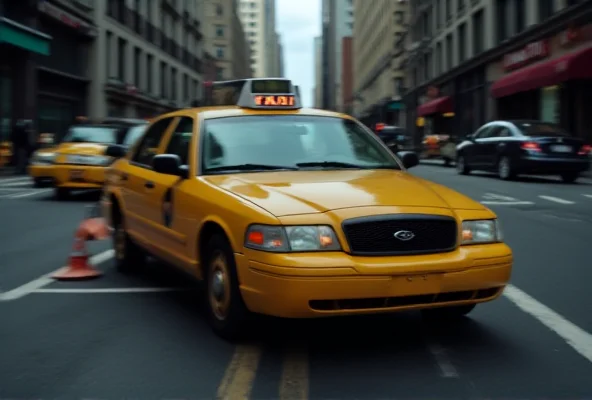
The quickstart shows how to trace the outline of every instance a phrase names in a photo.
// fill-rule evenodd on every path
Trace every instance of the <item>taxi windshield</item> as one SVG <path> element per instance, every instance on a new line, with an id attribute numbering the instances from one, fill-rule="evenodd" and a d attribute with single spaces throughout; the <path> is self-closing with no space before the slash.
<path id="1" fill-rule="evenodd" d="M 204 172 L 241 170 L 257 171 L 266 171 L 276 169 L 304 169 L 311 168 L 334 169 L 352 168 L 359 169 L 400 169 L 398 162 L 377 140 L 353 120 L 333 117 L 293 115 L 267 115 L 232 117 L 206 120 L 202 159 Z"/>
<path id="2" fill-rule="evenodd" d="M 62 139 L 62 143 L 90 143 L 113 144 L 117 143 L 117 128 L 113 127 L 97 126 L 75 126 L 70 128 L 66 135 Z"/>

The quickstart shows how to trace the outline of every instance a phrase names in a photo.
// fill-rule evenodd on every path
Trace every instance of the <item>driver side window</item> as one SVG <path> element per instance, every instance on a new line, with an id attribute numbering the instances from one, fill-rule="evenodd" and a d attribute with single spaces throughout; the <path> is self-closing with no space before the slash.
<path id="1" fill-rule="evenodd" d="M 170 118 L 164 118 L 156 122 L 148 128 L 136 150 L 136 151 L 131 160 L 134 163 L 146 168 L 151 168 L 152 162 L 152 158 L 157 154 L 159 146 L 173 118 L 169 117 Z"/>

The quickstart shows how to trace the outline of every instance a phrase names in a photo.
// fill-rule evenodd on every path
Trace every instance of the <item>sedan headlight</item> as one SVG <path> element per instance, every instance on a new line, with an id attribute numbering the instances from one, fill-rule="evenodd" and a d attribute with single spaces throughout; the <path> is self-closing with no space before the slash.
<path id="1" fill-rule="evenodd" d="M 248 229 L 245 236 L 245 247 L 263 251 L 276 252 L 300 252 L 323 251 L 340 251 L 341 247 L 334 231 L 330 226 L 323 225 L 313 226 L 299 226 L 301 225 L 289 226 L 251 225 Z"/>
<path id="2" fill-rule="evenodd" d="M 54 163 L 55 162 L 56 154 L 54 153 L 36 153 L 32 156 L 31 163 L 34 165 L 49 165 Z"/>
<path id="3" fill-rule="evenodd" d="M 503 237 L 499 221 L 496 218 L 491 220 L 481 220 L 463 221 L 462 226 L 462 236 L 461 245 L 481 244 L 503 242 Z"/>

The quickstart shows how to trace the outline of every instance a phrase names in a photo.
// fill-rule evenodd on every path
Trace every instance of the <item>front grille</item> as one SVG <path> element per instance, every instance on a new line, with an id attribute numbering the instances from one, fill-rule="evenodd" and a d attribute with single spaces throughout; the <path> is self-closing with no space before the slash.
<path id="1" fill-rule="evenodd" d="M 386 215 L 365 217 L 350 219 L 343 222 L 342 227 L 350 248 L 351 254 L 356 255 L 374 256 L 397 255 L 406 255 L 439 253 L 452 251 L 456 247 L 458 233 L 456 220 L 450 217 L 418 214 L 396 214 L 394 215 Z M 413 238 L 406 240 L 398 239 L 395 234 L 402 231 L 413 232 Z"/>

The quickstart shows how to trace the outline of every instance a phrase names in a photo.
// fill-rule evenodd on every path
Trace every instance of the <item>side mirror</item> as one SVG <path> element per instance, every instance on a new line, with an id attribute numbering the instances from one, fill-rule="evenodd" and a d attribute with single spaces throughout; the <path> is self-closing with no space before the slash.
<path id="1" fill-rule="evenodd" d="M 124 157 L 127 153 L 127 147 L 120 145 L 109 145 L 105 151 L 105 155 L 111 157 L 116 158 L 120 158 Z"/>
<path id="2" fill-rule="evenodd" d="M 419 163 L 419 158 L 417 154 L 417 153 L 410 151 L 404 151 L 397 153 L 397 154 L 401 160 L 405 168 L 408 169 L 417 166 Z"/>
<path id="3" fill-rule="evenodd" d="M 152 160 L 152 166 L 155 172 L 170 175 L 179 176 L 183 176 L 184 174 L 182 167 L 181 160 L 178 155 L 170 154 L 161 154 L 159 155 L 155 155 Z"/>

